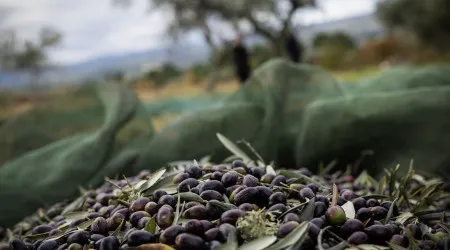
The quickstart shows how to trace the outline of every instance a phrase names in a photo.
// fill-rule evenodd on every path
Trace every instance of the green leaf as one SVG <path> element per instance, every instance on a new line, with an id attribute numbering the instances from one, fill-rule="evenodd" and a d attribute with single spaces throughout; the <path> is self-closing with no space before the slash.
<path id="1" fill-rule="evenodd" d="M 145 182 L 140 185 L 135 187 L 138 192 L 143 192 L 151 187 L 157 182 L 159 181 L 166 171 L 164 168 L 159 170 L 150 176 L 152 177 Z"/>
<path id="2" fill-rule="evenodd" d="M 269 174 L 276 175 L 276 173 L 274 169 L 271 165 L 267 165 L 266 168 L 266 173 Z"/>
<path id="3" fill-rule="evenodd" d="M 307 221 L 303 221 L 302 223 L 284 238 L 281 239 L 273 245 L 266 249 L 269 250 L 279 250 L 284 249 L 295 244 L 304 237 L 308 236 L 308 233 L 309 225 Z"/>
<path id="4" fill-rule="evenodd" d="M 414 214 L 413 214 L 409 212 L 405 212 L 401 214 L 397 217 L 396 222 L 403 224 L 409 219 L 414 217 Z"/>
<path id="5" fill-rule="evenodd" d="M 277 237 L 275 236 L 265 236 L 252 241 L 242 245 L 243 246 L 239 247 L 239 250 L 263 250 L 265 249 L 274 243 L 277 239 Z"/>
<path id="6" fill-rule="evenodd" d="M 354 219 L 356 215 L 355 209 L 353 203 L 350 201 L 349 201 L 345 203 L 342 207 L 345 212 L 345 214 L 348 219 Z"/>
<path id="7" fill-rule="evenodd" d="M 91 226 L 94 220 L 95 219 L 91 219 L 86 221 L 82 223 L 81 223 L 76 227 L 81 230 L 85 230 Z"/>
<path id="8" fill-rule="evenodd" d="M 67 222 L 69 223 L 75 220 L 83 218 L 86 218 L 89 213 L 87 212 L 70 212 L 66 214 L 65 213 L 64 217 L 66 221 Z"/>
<path id="9" fill-rule="evenodd" d="M 84 197 L 80 197 L 78 198 L 65 207 L 66 208 L 62 211 L 61 215 L 66 215 L 68 213 L 76 211 L 80 209 L 81 209 L 82 205 L 83 205 L 86 198 Z"/>
<path id="10" fill-rule="evenodd" d="M 228 242 L 224 244 L 217 248 L 215 249 L 218 250 L 237 250 L 238 248 L 238 243 L 236 242 Z"/>
<path id="11" fill-rule="evenodd" d="M 346 248 L 348 245 L 349 244 L 345 241 L 343 241 L 338 244 L 332 247 L 325 249 L 328 250 L 341 250 L 346 249 Z"/>
<path id="12" fill-rule="evenodd" d="M 398 200 L 398 198 L 396 198 L 392 203 L 392 204 L 389 210 L 385 219 L 384 224 L 387 224 L 391 218 L 394 210 L 394 208 Z"/>
<path id="13" fill-rule="evenodd" d="M 111 236 L 115 236 L 118 237 L 125 222 L 125 221 L 123 218 L 122 221 L 115 231 L 111 234 Z"/>
<path id="14" fill-rule="evenodd" d="M 49 233 L 47 232 L 45 233 L 40 234 L 26 235 L 25 238 L 33 240 L 38 240 L 43 239 L 47 237 Z"/>
<path id="15" fill-rule="evenodd" d="M 230 140 L 223 135 L 219 133 L 216 134 L 216 135 L 221 143 L 231 152 L 237 156 L 238 156 L 243 159 L 241 160 L 247 161 L 251 161 L 251 158 L 245 153 L 235 144 Z"/>
<path id="16" fill-rule="evenodd" d="M 184 193 L 175 194 L 174 197 L 176 199 L 180 198 L 182 200 L 180 201 L 185 201 L 189 202 L 190 201 L 195 201 L 201 203 L 205 202 L 204 201 L 198 194 L 190 192 L 182 192 Z"/>
<path id="17" fill-rule="evenodd" d="M 45 241 L 57 240 L 68 235 L 72 234 L 76 232 L 81 231 L 82 230 L 76 229 L 78 230 L 74 230 L 69 232 L 61 232 L 53 236 L 46 239 Z"/>
<path id="18" fill-rule="evenodd" d="M 314 218 L 315 202 L 315 197 L 311 199 L 305 207 L 300 213 L 299 215 L 300 221 L 305 221 L 307 222 L 313 219 Z"/>
<path id="19" fill-rule="evenodd" d="M 285 176 L 287 178 L 297 178 L 302 180 L 306 183 L 313 183 L 324 189 L 330 190 L 330 187 L 325 186 L 321 183 L 315 180 L 314 179 L 299 173 L 293 172 L 295 171 L 286 170 L 282 170 L 281 169 L 280 174 Z"/>
<path id="20" fill-rule="evenodd" d="M 389 185 L 389 196 L 392 197 L 394 193 L 396 180 L 398 171 L 400 167 L 399 163 L 394 170 L 393 168 L 390 172 Z"/>
<path id="21" fill-rule="evenodd" d="M 226 203 L 215 200 L 210 200 L 212 201 L 208 201 L 208 203 L 216 207 L 221 209 L 222 211 L 226 211 L 234 209 L 236 209 L 238 208 L 234 205 L 230 203 Z"/>
<path id="22" fill-rule="evenodd" d="M 166 175 L 166 176 L 162 178 L 153 185 L 150 187 L 145 191 L 144 190 L 144 195 L 147 196 L 151 195 L 153 192 L 159 189 L 163 189 L 164 187 L 166 188 L 170 186 L 175 186 L 175 190 L 176 189 L 176 185 L 173 182 L 173 178 L 179 173 L 172 173 L 174 174 Z"/>
<path id="23" fill-rule="evenodd" d="M 329 163 L 326 167 L 322 168 L 319 172 L 319 176 L 322 176 L 330 171 L 331 171 L 331 170 L 335 165 L 336 167 L 336 165 L 338 161 L 335 159 Z"/>
<path id="24" fill-rule="evenodd" d="M 380 182 L 379 181 L 379 185 L 378 188 L 377 193 L 383 195 L 386 188 L 386 183 L 387 181 L 386 176 L 383 176 Z"/>
<path id="25" fill-rule="evenodd" d="M 422 215 L 416 216 L 420 219 L 419 220 L 425 221 L 436 220 L 440 220 L 441 218 L 448 219 L 450 218 L 450 214 L 449 212 L 443 213 L 445 212 L 433 212 L 435 213 L 430 213 Z"/>
<path id="26" fill-rule="evenodd" d="M 392 242 L 387 242 L 387 243 L 391 249 L 396 250 L 408 250 L 408 249 L 403 247 L 396 244 L 390 243 Z"/>
<path id="27" fill-rule="evenodd" d="M 282 218 L 287 214 L 292 212 L 306 205 L 309 202 L 304 202 L 306 203 L 302 203 L 295 206 L 291 208 L 290 208 L 283 213 L 279 216 L 278 217 L 278 218 Z"/>
<path id="28" fill-rule="evenodd" d="M 157 233 L 156 232 L 156 222 L 155 217 L 152 217 L 146 224 L 144 228 L 144 230 L 153 234 Z"/>
<path id="29" fill-rule="evenodd" d="M 181 208 L 182 209 L 180 205 L 181 205 L 181 195 L 178 195 L 174 198 L 177 198 L 177 202 L 175 214 L 175 217 L 173 221 L 172 225 L 176 225 L 177 224 L 180 217 L 181 212 Z M 184 202 L 183 204 L 183 209 L 184 207 Z"/>
<path id="30" fill-rule="evenodd" d="M 389 196 L 376 194 L 371 194 L 373 195 L 366 195 L 361 197 L 365 199 L 367 200 L 370 199 L 384 200 L 389 199 Z"/>

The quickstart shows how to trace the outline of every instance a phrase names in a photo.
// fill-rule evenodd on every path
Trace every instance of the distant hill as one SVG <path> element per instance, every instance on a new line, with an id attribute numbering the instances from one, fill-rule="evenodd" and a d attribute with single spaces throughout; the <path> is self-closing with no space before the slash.
<path id="1" fill-rule="evenodd" d="M 208 57 L 209 53 L 209 49 L 205 46 L 201 44 L 192 44 L 184 43 L 169 47 L 168 46 L 144 51 L 122 54 L 112 54 L 88 60 L 84 62 L 70 65 L 63 65 L 53 70 L 46 72 L 41 78 L 41 82 L 51 84 L 58 84 L 62 82 L 70 84 L 74 84 L 82 82 L 89 79 L 94 79 L 102 77 L 106 73 L 120 70 L 128 74 L 133 75 L 139 74 L 144 67 L 148 68 L 159 65 L 164 62 L 171 62 L 180 67 L 186 67 L 198 62 L 204 62 Z M 350 18 L 305 26 L 300 26 L 296 27 L 296 31 L 301 40 L 307 45 L 310 45 L 313 38 L 319 32 L 328 32 L 343 31 L 349 34 L 359 42 L 369 37 L 383 34 L 383 30 L 381 25 L 373 14 L 366 14 Z M 29 82 L 30 76 L 25 73 L 0 73 L 0 87 L 18 87 L 25 86 Z M 250 43 L 256 43 L 263 40 L 257 37 L 252 37 Z"/>

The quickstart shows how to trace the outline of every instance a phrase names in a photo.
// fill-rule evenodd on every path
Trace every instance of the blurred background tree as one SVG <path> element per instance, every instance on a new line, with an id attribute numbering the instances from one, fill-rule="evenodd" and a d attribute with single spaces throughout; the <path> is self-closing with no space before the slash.
<path id="1" fill-rule="evenodd" d="M 342 32 L 337 32 L 333 33 L 319 33 L 315 36 L 313 40 L 314 56 L 316 63 L 326 68 L 331 69 L 341 69 L 346 67 L 350 62 L 354 53 L 357 48 L 357 44 L 350 35 Z"/>
<path id="2" fill-rule="evenodd" d="M 417 0 L 382 0 L 377 7 L 377 14 L 381 21 L 392 31 L 399 30 L 399 29 L 410 32 L 415 35 L 422 44 L 426 45 L 438 50 L 448 52 L 450 51 L 450 1 L 446 0 L 435 0 L 431 1 Z"/>

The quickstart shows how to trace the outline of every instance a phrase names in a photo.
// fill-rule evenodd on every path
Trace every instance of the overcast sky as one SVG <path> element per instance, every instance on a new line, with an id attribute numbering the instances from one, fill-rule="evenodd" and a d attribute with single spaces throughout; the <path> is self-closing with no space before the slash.
<path id="1" fill-rule="evenodd" d="M 51 61 L 59 63 L 74 63 L 108 54 L 126 53 L 154 48 L 170 42 L 162 36 L 166 28 L 167 13 L 159 12 L 149 15 L 148 10 L 147 0 L 135 0 L 135 4 L 127 9 L 123 9 L 111 6 L 111 0 L 1 0 L 0 5 L 8 7 L 8 14 L 2 24 L 16 28 L 22 37 L 35 37 L 42 26 L 51 26 L 63 33 L 63 42 L 58 48 L 51 52 Z M 297 22 L 308 24 L 358 15 L 374 11 L 376 0 L 319 0 L 323 11 L 301 11 L 297 16 Z"/>

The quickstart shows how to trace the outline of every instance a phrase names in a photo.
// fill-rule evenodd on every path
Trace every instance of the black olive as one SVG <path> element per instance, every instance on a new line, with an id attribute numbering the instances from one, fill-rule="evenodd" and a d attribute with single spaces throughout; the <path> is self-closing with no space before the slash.
<path id="1" fill-rule="evenodd" d="M 231 164 L 231 168 L 234 169 L 238 168 L 242 168 L 247 172 L 249 172 L 249 167 L 243 162 L 239 160 L 234 160 Z"/>
<path id="2" fill-rule="evenodd" d="M 26 250 L 27 248 L 24 242 L 18 239 L 15 239 L 11 241 L 9 245 L 11 250 Z"/>
<path id="3" fill-rule="evenodd" d="M 354 219 L 349 219 L 341 226 L 340 231 L 340 233 L 343 238 L 347 238 L 355 232 L 362 231 L 360 232 L 364 231 L 364 225 L 360 220 Z"/>
<path id="4" fill-rule="evenodd" d="M 136 230 L 129 234 L 127 238 L 127 244 L 131 247 L 135 247 L 144 244 L 155 243 L 156 241 L 156 236 L 151 233 L 146 231 L 140 230 Z"/>
<path id="5" fill-rule="evenodd" d="M 210 179 L 213 180 L 221 181 L 223 174 L 222 172 L 216 171 L 215 172 L 211 174 Z"/>
<path id="6" fill-rule="evenodd" d="M 160 228 L 165 229 L 169 227 L 173 223 L 174 217 L 174 211 L 172 207 L 168 205 L 163 205 L 158 211 L 156 218 L 156 222 Z"/>
<path id="7" fill-rule="evenodd" d="M 229 240 L 230 235 L 234 235 L 234 238 L 238 237 L 237 236 L 237 229 L 232 225 L 228 223 L 224 223 L 219 226 L 219 230 L 221 235 L 221 241 L 227 241 L 228 238 Z"/>
<path id="8" fill-rule="evenodd" d="M 372 218 L 375 220 L 380 220 L 386 218 L 388 211 L 388 210 L 383 207 L 379 206 L 374 207 L 370 208 L 370 210 L 372 214 Z"/>
<path id="9" fill-rule="evenodd" d="M 304 199 L 311 199 L 315 197 L 315 194 L 310 188 L 306 187 L 300 190 L 300 196 Z"/>
<path id="10" fill-rule="evenodd" d="M 283 213 L 287 211 L 287 207 L 283 204 L 276 204 L 272 206 L 268 209 L 267 208 L 267 212 L 272 212 L 273 214 L 280 215 Z"/>
<path id="11" fill-rule="evenodd" d="M 327 206 L 323 202 L 318 201 L 316 202 L 315 203 L 314 217 L 316 218 L 319 217 L 323 215 L 325 215 L 325 214 L 327 210 Z"/>
<path id="12" fill-rule="evenodd" d="M 252 167 L 250 170 L 250 174 L 257 178 L 259 180 L 265 173 L 265 172 L 264 168 L 260 167 Z"/>
<path id="13" fill-rule="evenodd" d="M 383 207 L 387 210 L 389 211 L 391 206 L 392 206 L 392 202 L 387 201 L 382 203 L 381 202 L 381 207 Z M 393 212 L 393 216 L 395 217 L 399 215 L 398 205 L 394 205 Z"/>
<path id="14" fill-rule="evenodd" d="M 197 205 L 195 206 L 190 208 L 186 210 L 183 214 L 183 216 L 189 219 L 197 219 L 199 220 L 206 219 L 208 216 L 205 206 L 201 205 Z"/>
<path id="15" fill-rule="evenodd" d="M 252 175 L 245 175 L 243 179 L 243 180 L 242 184 L 248 187 L 255 187 L 259 185 L 259 180 L 255 177 Z"/>
<path id="16" fill-rule="evenodd" d="M 266 174 L 264 175 L 260 178 L 260 181 L 263 183 L 269 184 L 274 180 L 275 176 L 272 174 Z"/>
<path id="17" fill-rule="evenodd" d="M 247 187 L 249 188 L 245 188 L 241 191 L 234 195 L 233 199 L 230 199 L 230 201 L 233 200 L 236 205 L 240 205 L 244 203 L 254 203 L 258 198 L 258 189 L 255 187 Z M 235 192 L 240 189 L 238 189 L 233 192 Z"/>
<path id="18" fill-rule="evenodd" d="M 316 195 L 316 202 L 323 202 L 327 208 L 328 206 L 329 208 L 330 203 L 327 197 L 322 195 Z"/>
<path id="19" fill-rule="evenodd" d="M 257 209 L 258 208 L 254 205 L 250 203 L 244 203 L 240 205 L 239 208 L 239 209 L 247 212 Z"/>
<path id="20" fill-rule="evenodd" d="M 237 184 L 237 182 L 239 178 L 238 173 L 235 171 L 230 171 L 224 174 L 223 175 L 221 179 L 222 184 L 226 187 L 230 187 Z"/>
<path id="21" fill-rule="evenodd" d="M 139 211 L 132 213 L 130 217 L 130 223 L 135 227 L 139 226 L 138 225 L 139 220 L 144 217 L 151 217 L 149 216 L 151 215 L 144 211 Z"/>
<path id="22" fill-rule="evenodd" d="M 361 208 L 365 208 L 366 206 L 367 201 L 363 198 L 361 197 L 357 197 L 359 198 L 354 199 L 352 202 L 354 206 L 355 210 L 356 211 L 357 211 Z"/>
<path id="23" fill-rule="evenodd" d="M 300 219 L 298 215 L 294 213 L 290 212 L 291 213 L 287 213 L 284 217 L 283 222 L 293 221 L 298 222 L 300 222 Z"/>
<path id="24" fill-rule="evenodd" d="M 131 212 L 142 211 L 144 211 L 145 206 L 149 201 L 150 203 L 150 199 L 146 197 L 142 197 L 138 198 L 132 202 L 129 208 Z"/>
<path id="25" fill-rule="evenodd" d="M 32 230 L 31 234 L 32 233 L 33 235 L 37 234 L 41 234 L 50 232 L 50 231 L 54 228 L 48 225 L 41 225 L 36 227 Z"/>
<path id="26" fill-rule="evenodd" d="M 159 238 L 161 243 L 169 245 L 173 245 L 175 244 L 175 240 L 178 235 L 185 232 L 185 228 L 179 225 L 175 225 L 166 229 L 161 233 L 160 238 Z"/>
<path id="27" fill-rule="evenodd" d="M 422 231 L 418 225 L 414 224 L 409 224 L 407 227 L 408 230 L 412 233 L 413 237 L 417 239 L 421 239 L 422 237 L 422 233 L 423 235 Z"/>
<path id="28" fill-rule="evenodd" d="M 356 215 L 357 219 L 358 219 L 363 222 L 371 218 L 372 214 L 369 208 L 361 208 L 357 211 Z"/>
<path id="29" fill-rule="evenodd" d="M 89 237 L 90 236 L 88 232 L 83 230 L 84 231 L 78 231 L 72 234 L 68 237 L 66 242 L 67 242 L 68 246 L 69 245 L 73 243 L 78 243 L 76 244 L 84 245 L 88 243 Z"/>
<path id="30" fill-rule="evenodd" d="M 209 241 L 218 240 L 219 238 L 220 233 L 219 228 L 212 228 L 208 230 L 204 233 L 204 235 L 206 240 Z"/>
<path id="31" fill-rule="evenodd" d="M 311 189 L 314 193 L 315 194 L 320 191 L 319 190 L 319 189 L 316 184 L 312 183 L 308 184 L 306 186 Z"/>
<path id="32" fill-rule="evenodd" d="M 182 172 L 184 173 L 179 173 L 173 178 L 173 182 L 174 184 L 178 184 L 187 179 L 190 178 L 189 174 Z"/>
<path id="33" fill-rule="evenodd" d="M 366 228 L 366 232 L 369 237 L 370 241 L 371 241 L 376 244 L 380 244 L 382 245 L 392 237 L 391 231 L 385 226 L 383 225 L 373 225 Z"/>
<path id="34" fill-rule="evenodd" d="M 369 239 L 368 235 L 366 233 L 358 231 L 359 232 L 354 232 L 347 240 L 348 243 L 354 245 L 359 245 L 368 243 Z"/>
<path id="35" fill-rule="evenodd" d="M 225 188 L 223 183 L 221 181 L 215 180 L 208 180 L 202 184 L 202 188 L 200 190 L 201 193 L 207 190 L 213 190 L 218 192 L 222 194 L 223 193 L 225 192 Z"/>
<path id="36" fill-rule="evenodd" d="M 271 206 L 277 204 L 283 204 L 285 205 L 287 200 L 285 194 L 281 192 L 274 192 L 269 198 L 269 206 Z"/>
<path id="37" fill-rule="evenodd" d="M 289 221 L 281 225 L 276 234 L 277 237 L 282 238 L 283 238 L 293 231 L 299 224 L 298 222 L 294 221 Z"/>
<path id="38" fill-rule="evenodd" d="M 186 232 L 192 234 L 196 235 L 201 236 L 203 235 L 205 231 L 203 227 L 203 224 L 199 221 L 201 220 L 193 219 L 186 222 L 185 227 Z"/>
<path id="39" fill-rule="evenodd" d="M 99 217 L 95 219 L 91 225 L 91 233 L 105 235 L 109 234 L 108 233 L 108 225 L 107 220 L 102 217 Z"/>
<path id="40" fill-rule="evenodd" d="M 172 207 L 173 208 L 175 208 L 177 202 L 173 196 L 171 195 L 164 195 L 159 199 L 158 204 L 159 206 L 168 205 Z"/>
<path id="41" fill-rule="evenodd" d="M 186 203 L 185 208 L 186 210 L 190 208 L 198 205 L 202 205 L 201 203 L 193 201 Z"/>
<path id="42" fill-rule="evenodd" d="M 226 223 L 233 225 L 235 225 L 235 224 L 238 219 L 238 218 L 242 217 L 246 215 L 246 212 L 243 211 L 239 209 L 234 209 L 226 211 L 221 215 L 220 220 L 221 224 Z"/>
<path id="43" fill-rule="evenodd" d="M 201 177 L 202 177 L 203 173 L 202 169 L 199 166 L 195 165 L 191 165 L 186 168 L 186 173 L 188 173 L 191 178 L 197 179 Z"/>
<path id="44" fill-rule="evenodd" d="M 397 234 L 394 234 L 389 241 L 394 244 L 397 245 L 407 248 L 409 244 L 408 240 L 405 236 Z"/>
<path id="45" fill-rule="evenodd" d="M 380 202 L 374 199 L 369 199 L 368 201 L 367 199 L 366 205 L 367 207 L 371 207 L 380 206 Z"/>
<path id="46" fill-rule="evenodd" d="M 162 196 L 167 195 L 167 192 L 163 190 L 157 190 L 153 192 L 152 197 L 153 202 L 156 202 L 157 203 L 160 199 Z"/>
<path id="47" fill-rule="evenodd" d="M 200 195 L 201 198 L 208 201 L 213 200 L 219 200 L 219 201 L 223 200 L 223 196 L 218 192 L 214 190 L 204 190 Z"/>
<path id="48" fill-rule="evenodd" d="M 178 184 L 177 188 L 179 192 L 187 192 L 191 189 L 195 187 L 199 184 L 198 180 L 193 178 L 189 178 L 182 181 L 182 182 Z"/>
<path id="49" fill-rule="evenodd" d="M 100 241 L 98 250 L 119 250 L 120 246 L 119 240 L 114 236 L 107 236 Z"/>
<path id="50" fill-rule="evenodd" d="M 326 225 L 326 221 L 321 218 L 315 218 L 311 220 L 310 223 L 314 224 L 319 228 L 321 229 L 325 227 Z"/>
<path id="51" fill-rule="evenodd" d="M 281 184 L 282 183 L 287 184 L 287 180 L 285 176 L 281 175 L 277 175 L 272 181 L 271 184 L 276 186 L 280 186 Z"/>

